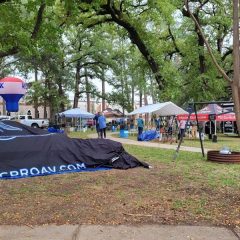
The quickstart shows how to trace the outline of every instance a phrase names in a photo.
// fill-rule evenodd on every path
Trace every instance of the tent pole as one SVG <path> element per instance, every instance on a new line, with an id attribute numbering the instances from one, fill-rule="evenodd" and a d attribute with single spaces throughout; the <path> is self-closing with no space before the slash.
<path id="1" fill-rule="evenodd" d="M 82 130 L 82 117 L 80 117 L 80 133 Z"/>
<path id="2" fill-rule="evenodd" d="M 216 119 L 215 122 L 215 136 L 216 134 L 216 128 L 217 130 L 216 123 Z"/>
<path id="3" fill-rule="evenodd" d="M 210 134 L 212 134 L 212 129 L 211 124 L 212 126 L 211 121 L 210 119 L 210 121 Z"/>
<path id="4" fill-rule="evenodd" d="M 185 132 L 181 136 L 176 150 L 175 154 L 173 158 L 173 160 L 176 160 L 178 154 L 180 149 L 181 144 L 183 140 L 183 136 L 184 135 L 186 131 L 186 129 L 188 125 L 192 111 L 191 110 L 188 116 L 184 131 Z"/>
<path id="5" fill-rule="evenodd" d="M 199 123 L 197 113 L 196 106 L 194 102 L 193 106 L 194 104 L 194 110 L 196 118 L 197 123 L 197 127 L 199 134 L 199 136 L 201 147 L 203 158 L 205 156 L 204 151 L 202 140 L 202 136 L 200 126 L 199 128 Z"/>

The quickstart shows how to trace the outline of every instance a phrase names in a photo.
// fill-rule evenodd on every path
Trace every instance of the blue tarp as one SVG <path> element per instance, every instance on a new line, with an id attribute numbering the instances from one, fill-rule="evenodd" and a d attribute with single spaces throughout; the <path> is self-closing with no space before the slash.
<path id="1" fill-rule="evenodd" d="M 149 131 L 145 131 L 138 137 L 138 141 L 149 141 L 155 139 L 159 137 L 159 133 L 158 135 L 157 131 L 153 130 L 147 130 Z"/>
<path id="2" fill-rule="evenodd" d="M 53 128 L 55 127 L 49 127 L 48 130 L 48 132 L 53 133 L 64 133 L 64 130 Z"/>
<path id="3" fill-rule="evenodd" d="M 72 165 L 66 165 L 67 168 L 63 170 L 55 171 L 54 172 L 46 171 L 46 168 L 43 168 L 41 170 L 40 168 L 39 174 L 37 171 L 34 176 L 34 174 L 31 175 L 29 172 L 29 175 L 25 175 L 21 176 L 22 175 L 12 176 L 6 176 L 4 175 L 0 177 L 0 179 L 16 179 L 29 177 L 44 176 L 48 175 L 63 174 L 71 173 L 84 172 L 88 172 L 103 171 L 112 170 L 112 168 L 110 167 L 103 167 L 89 168 L 77 169 L 69 170 L 70 166 L 72 169 L 74 165 L 70 164 Z M 36 171 L 36 168 L 33 169 Z M 63 164 L 62 166 L 64 166 Z M 44 173 L 43 170 L 44 169 Z"/>

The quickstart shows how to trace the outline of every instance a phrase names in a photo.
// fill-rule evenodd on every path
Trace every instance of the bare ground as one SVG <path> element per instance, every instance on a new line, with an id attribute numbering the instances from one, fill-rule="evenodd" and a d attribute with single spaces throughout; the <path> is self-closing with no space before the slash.
<path id="1" fill-rule="evenodd" d="M 238 188 L 227 187 L 212 187 L 200 177 L 196 182 L 197 178 L 190 181 L 185 178 L 181 173 L 172 171 L 174 167 L 174 163 L 158 163 L 154 162 L 154 168 L 149 170 L 141 168 L 137 168 L 129 170 L 113 170 L 100 172 L 76 173 L 16 180 L 0 181 L 0 224 L 20 225 L 67 224 L 107 224 L 111 225 L 120 224 L 154 223 L 163 224 L 187 224 L 233 226 L 240 226 L 240 196 Z"/>

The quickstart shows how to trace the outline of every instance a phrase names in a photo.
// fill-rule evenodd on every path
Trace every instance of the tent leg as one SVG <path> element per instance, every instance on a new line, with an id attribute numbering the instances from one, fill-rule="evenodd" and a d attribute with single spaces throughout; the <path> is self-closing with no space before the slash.
<path id="1" fill-rule="evenodd" d="M 197 128 L 199 133 L 199 137 L 201 146 L 202 154 L 203 158 L 205 156 L 204 151 L 202 140 L 202 134 L 201 130 L 199 126 L 199 123 L 197 113 L 196 106 L 194 102 L 194 110 L 196 118 L 197 124 Z"/>
<path id="2" fill-rule="evenodd" d="M 215 122 L 215 136 L 216 134 L 216 130 L 217 128 L 216 123 L 216 119 Z"/>
<path id="3" fill-rule="evenodd" d="M 177 147 L 175 154 L 173 158 L 173 160 L 176 160 L 177 157 L 180 149 L 181 144 L 183 140 L 183 136 L 185 134 L 186 130 L 187 127 L 190 119 L 191 113 L 191 111 L 188 116 L 184 131 L 183 135 L 182 135 L 181 135 L 178 146 Z"/>
<path id="4" fill-rule="evenodd" d="M 212 133 L 212 128 L 211 119 L 210 122 L 210 136 Z"/>
<path id="5" fill-rule="evenodd" d="M 80 117 L 80 133 L 82 130 L 82 117 Z"/>

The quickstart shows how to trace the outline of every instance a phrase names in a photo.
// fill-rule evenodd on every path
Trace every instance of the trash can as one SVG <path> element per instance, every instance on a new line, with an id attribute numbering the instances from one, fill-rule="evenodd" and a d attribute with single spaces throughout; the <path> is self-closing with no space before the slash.
<path id="1" fill-rule="evenodd" d="M 212 142 L 217 143 L 217 135 L 213 135 Z"/>
<path id="2" fill-rule="evenodd" d="M 128 131 L 123 129 L 121 130 L 120 131 L 120 138 L 128 138 Z"/>
<path id="3" fill-rule="evenodd" d="M 115 126 L 112 126 L 112 132 L 115 132 L 116 131 Z"/>

